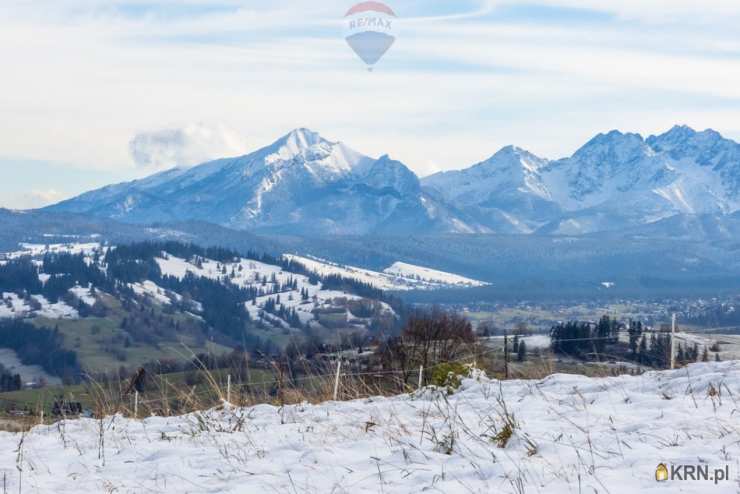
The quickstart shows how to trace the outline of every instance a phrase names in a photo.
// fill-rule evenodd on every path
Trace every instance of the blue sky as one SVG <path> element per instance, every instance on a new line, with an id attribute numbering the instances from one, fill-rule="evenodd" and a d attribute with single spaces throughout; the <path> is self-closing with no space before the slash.
<path id="1" fill-rule="evenodd" d="M 309 127 L 369 155 L 391 154 L 421 175 L 467 166 L 488 157 L 501 147 L 513 143 L 544 157 L 556 158 L 569 155 L 594 134 L 615 128 L 650 135 L 682 122 L 700 129 L 711 127 L 740 140 L 740 6 L 736 1 L 716 0 L 705 6 L 694 0 L 577 0 L 544 0 L 529 2 L 509 0 L 387 1 L 400 17 L 394 27 L 398 41 L 371 74 L 344 43 L 342 16 L 354 2 L 326 0 L 319 2 L 234 0 L 4 0 L 0 5 L 0 56 L 4 64 L 0 80 L 0 206 L 19 208 L 40 206 L 106 183 L 140 177 L 173 165 L 190 165 L 212 158 L 245 153 L 268 143 L 295 127 Z"/>

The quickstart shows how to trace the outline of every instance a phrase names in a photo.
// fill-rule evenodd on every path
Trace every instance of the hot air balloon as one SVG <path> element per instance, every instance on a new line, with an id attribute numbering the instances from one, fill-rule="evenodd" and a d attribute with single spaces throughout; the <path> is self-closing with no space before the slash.
<path id="1" fill-rule="evenodd" d="M 375 1 L 366 1 L 356 5 L 349 10 L 345 16 L 348 26 L 346 40 L 349 45 L 354 51 L 368 66 L 368 70 L 372 71 L 374 65 L 381 59 L 394 43 L 396 39 L 393 35 L 393 24 L 396 16 L 392 9 L 383 3 Z"/>

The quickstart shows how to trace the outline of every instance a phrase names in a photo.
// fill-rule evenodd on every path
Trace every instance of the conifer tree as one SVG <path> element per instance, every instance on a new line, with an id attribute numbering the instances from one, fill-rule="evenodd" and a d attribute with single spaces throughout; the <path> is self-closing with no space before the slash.
<path id="1" fill-rule="evenodd" d="M 645 335 L 643 335 L 640 341 L 639 347 L 638 352 L 639 350 L 639 356 L 638 361 L 642 364 L 647 363 L 648 353 L 647 344 L 647 340 Z"/>
<path id="2" fill-rule="evenodd" d="M 526 358 L 526 351 L 527 353 L 526 345 L 526 341 L 522 341 L 518 343 L 517 347 L 517 360 L 520 362 L 524 362 Z"/>

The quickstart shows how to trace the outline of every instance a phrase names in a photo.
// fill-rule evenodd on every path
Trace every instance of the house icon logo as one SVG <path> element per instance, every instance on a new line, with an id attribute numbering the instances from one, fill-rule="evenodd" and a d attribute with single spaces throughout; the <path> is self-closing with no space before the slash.
<path id="1" fill-rule="evenodd" d="M 655 474 L 656 481 L 660 482 L 665 481 L 667 481 L 669 477 L 669 472 L 667 466 L 663 463 L 662 463 L 657 466 Z"/>

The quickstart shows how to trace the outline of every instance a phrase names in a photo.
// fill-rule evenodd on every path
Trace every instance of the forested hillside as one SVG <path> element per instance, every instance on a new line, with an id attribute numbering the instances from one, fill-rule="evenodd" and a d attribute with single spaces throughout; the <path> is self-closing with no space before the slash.
<path id="1" fill-rule="evenodd" d="M 268 355 L 277 353 L 290 341 L 323 341 L 340 331 L 371 336 L 394 332 L 399 326 L 405 310 L 400 301 L 367 284 L 335 275 L 323 277 L 309 271 L 300 263 L 255 252 L 239 253 L 223 248 L 206 248 L 178 242 L 148 242 L 113 246 L 96 244 L 42 245 L 25 246 L 24 250 L 8 253 L 0 263 L 0 321 L 0 346 L 15 350 L 25 363 L 39 365 L 53 375 L 66 376 L 79 375 L 82 368 L 98 371 L 137 364 L 162 357 L 167 348 L 185 345 L 194 351 L 225 353 L 237 347 L 252 353 Z M 53 353 L 60 357 L 52 362 L 44 356 Z"/>

